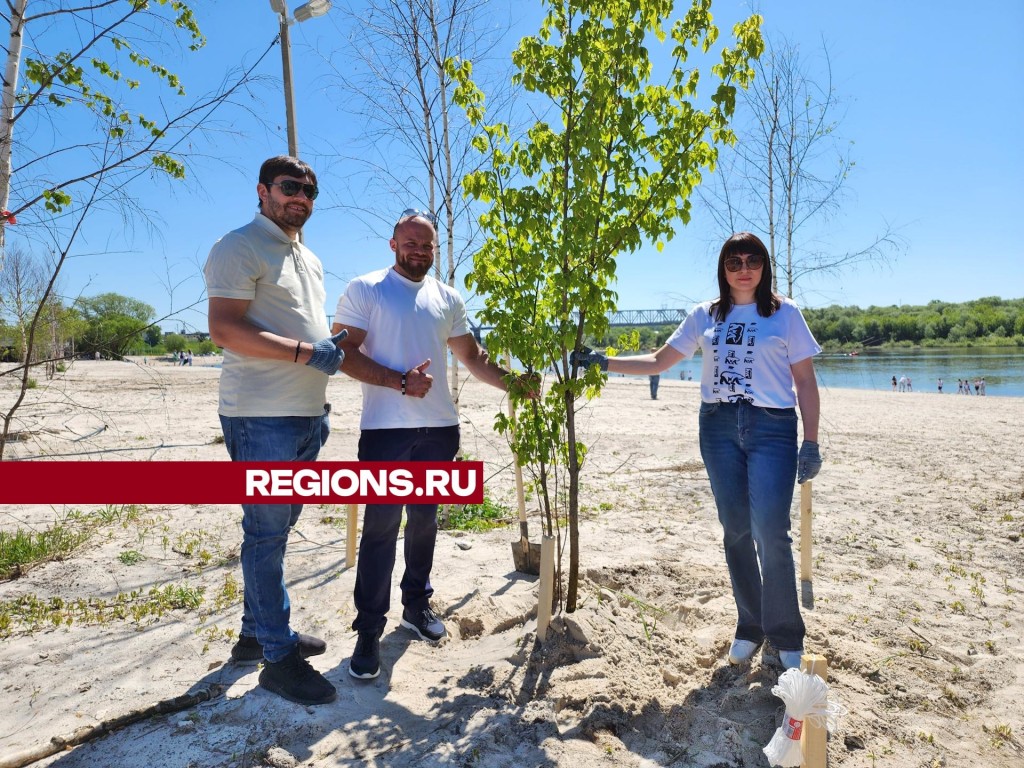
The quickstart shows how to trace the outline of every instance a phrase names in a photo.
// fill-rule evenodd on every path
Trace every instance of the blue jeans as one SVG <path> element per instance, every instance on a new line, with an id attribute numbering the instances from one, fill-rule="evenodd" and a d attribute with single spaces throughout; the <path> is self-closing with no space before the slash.
<path id="1" fill-rule="evenodd" d="M 766 638 L 778 650 L 802 650 L 805 629 L 799 610 L 790 528 L 790 514 L 797 464 L 797 418 L 795 410 L 758 407 L 742 401 L 737 403 L 702 403 L 699 420 L 700 447 L 716 502 L 719 518 L 724 530 L 724 548 L 738 614 L 735 637 L 757 643 Z"/>
<path id="2" fill-rule="evenodd" d="M 351 627 L 358 632 L 383 632 L 390 604 L 391 580 L 396 558 L 396 549 L 403 504 L 377 504 L 366 506 L 358 556 L 354 600 L 358 613 Z M 459 426 L 362 430 L 357 455 L 360 461 L 452 461 L 457 453 L 460 439 Z M 406 504 L 406 524 L 404 538 L 405 569 L 401 582 L 402 604 L 413 611 L 428 607 L 433 591 L 430 581 L 437 529 L 437 504 Z"/>
<path id="3" fill-rule="evenodd" d="M 241 635 L 256 637 L 263 647 L 265 659 L 270 662 L 280 661 L 290 654 L 298 642 L 298 636 L 290 627 L 290 603 L 284 580 L 283 562 L 289 533 L 302 511 L 302 504 L 243 504 L 241 563 L 244 583 L 244 601 Z M 326 411 L 321 417 L 220 417 L 226 447 L 232 460 L 246 462 L 314 461 L 331 431 Z"/>

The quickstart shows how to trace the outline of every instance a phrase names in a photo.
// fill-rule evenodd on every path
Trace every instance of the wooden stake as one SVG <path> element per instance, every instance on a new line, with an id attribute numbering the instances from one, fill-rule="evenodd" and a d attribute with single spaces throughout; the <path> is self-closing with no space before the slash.
<path id="1" fill-rule="evenodd" d="M 801 581 L 812 582 L 812 481 L 809 480 L 800 485 L 801 506 L 801 539 L 800 543 L 801 561 Z"/>
<path id="2" fill-rule="evenodd" d="M 823 726 L 817 726 L 805 719 L 801 741 L 801 748 L 803 760 L 800 768 L 827 768 L 827 729 Z M 813 674 L 821 677 L 823 681 L 828 682 L 828 665 L 827 660 L 824 656 L 813 654 L 804 654 L 802 658 L 801 671 L 808 674 Z"/>
<path id="3" fill-rule="evenodd" d="M 347 529 L 346 552 L 346 568 L 350 568 L 355 565 L 356 553 L 356 545 L 358 522 L 358 504 L 349 504 L 347 507 Z"/>
<path id="4" fill-rule="evenodd" d="M 545 535 L 541 541 L 541 554 L 537 634 L 541 642 L 545 641 L 548 627 L 551 617 L 553 590 L 555 543 L 554 537 Z"/>

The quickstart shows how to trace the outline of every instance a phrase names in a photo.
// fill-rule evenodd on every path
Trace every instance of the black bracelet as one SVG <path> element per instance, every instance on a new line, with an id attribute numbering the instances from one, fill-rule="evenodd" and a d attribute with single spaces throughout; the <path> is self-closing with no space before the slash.
<path id="1" fill-rule="evenodd" d="M 407 376 L 407 372 L 403 372 L 401 375 L 401 393 L 403 396 L 406 395 Z"/>
<path id="2" fill-rule="evenodd" d="M 297 364 L 299 354 L 301 349 L 301 340 L 297 342 L 297 343 L 294 360 Z"/>

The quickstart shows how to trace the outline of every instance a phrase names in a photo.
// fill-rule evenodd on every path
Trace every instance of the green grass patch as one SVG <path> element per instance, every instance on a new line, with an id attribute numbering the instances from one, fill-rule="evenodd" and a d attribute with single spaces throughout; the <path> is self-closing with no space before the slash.
<path id="1" fill-rule="evenodd" d="M 118 621 L 129 621 L 139 624 L 155 621 L 171 610 L 195 611 L 203 604 L 205 588 L 168 584 L 161 588 L 154 587 L 145 592 L 138 590 L 127 593 L 120 593 L 108 600 L 96 598 L 82 598 L 67 600 L 59 597 L 41 598 L 34 595 L 27 595 L 0 603 L 0 638 L 8 637 L 16 631 L 34 631 L 54 627 L 77 625 L 103 625 Z"/>
<path id="2" fill-rule="evenodd" d="M 123 564 L 127 566 L 133 566 L 146 559 L 144 555 L 135 550 L 124 550 L 118 556 L 118 560 Z"/>
<path id="3" fill-rule="evenodd" d="M 441 522 L 441 528 L 445 530 L 478 531 L 484 531 L 507 526 L 513 521 L 513 514 L 510 508 L 495 502 L 486 496 L 482 504 L 454 505 L 448 508 L 447 514 Z"/>
<path id="4" fill-rule="evenodd" d="M 0 579 L 10 579 L 19 575 L 32 566 L 40 563 L 64 559 L 89 539 L 97 528 L 103 525 L 120 524 L 123 528 L 140 517 L 140 509 L 135 505 L 108 505 L 96 510 L 85 512 L 75 509 L 69 510 L 63 518 L 58 520 L 50 527 L 38 531 L 19 528 L 12 532 L 0 531 Z"/>
<path id="5" fill-rule="evenodd" d="M 62 521 L 49 528 L 39 531 L 20 529 L 10 532 L 0 531 L 0 578 L 9 579 L 18 575 L 28 567 L 37 563 L 63 559 L 90 538 L 91 530 L 74 527 Z"/>

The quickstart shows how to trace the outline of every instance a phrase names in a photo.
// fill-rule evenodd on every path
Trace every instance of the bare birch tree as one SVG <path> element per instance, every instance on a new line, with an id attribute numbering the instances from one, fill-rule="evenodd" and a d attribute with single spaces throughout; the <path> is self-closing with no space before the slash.
<path id="1" fill-rule="evenodd" d="M 900 239 L 888 224 L 870 242 L 852 251 L 837 252 L 831 249 L 822 227 L 841 211 L 847 181 L 855 166 L 849 147 L 839 136 L 840 102 L 834 85 L 828 50 L 823 45 L 823 71 L 819 77 L 811 76 L 797 46 L 784 42 L 776 46 L 766 42 L 766 51 L 757 62 L 755 83 L 747 90 L 741 92 L 733 125 L 739 141 L 721 155 L 718 170 L 699 191 L 702 200 L 723 234 L 744 230 L 765 233 L 772 262 L 775 288 L 792 297 L 797 283 L 812 273 L 836 273 L 861 263 L 886 261 L 901 245 Z"/>
<path id="2" fill-rule="evenodd" d="M 205 40 L 189 5 L 177 0 L 154 0 L 147 2 L 20 0 L 5 4 L 0 16 L 9 26 L 0 113 L 0 247 L 20 247 L 32 255 L 46 254 L 46 269 L 39 282 L 43 291 L 19 311 L 24 335 L 23 365 L 0 371 L 0 376 L 19 376 L 22 384 L 14 402 L 1 404 L 0 460 L 13 418 L 24 399 L 31 365 L 51 363 L 63 350 L 51 350 L 48 355 L 35 354 L 36 341 L 44 338 L 48 312 L 59 299 L 54 290 L 63 267 L 97 214 L 119 216 L 124 228 L 118 235 L 125 238 L 136 225 L 150 225 L 150 216 L 132 193 L 138 183 L 185 180 L 189 154 L 214 127 L 213 117 L 251 77 L 252 70 L 229 75 L 215 92 L 189 99 L 180 78 L 160 62 L 203 47 Z"/>

